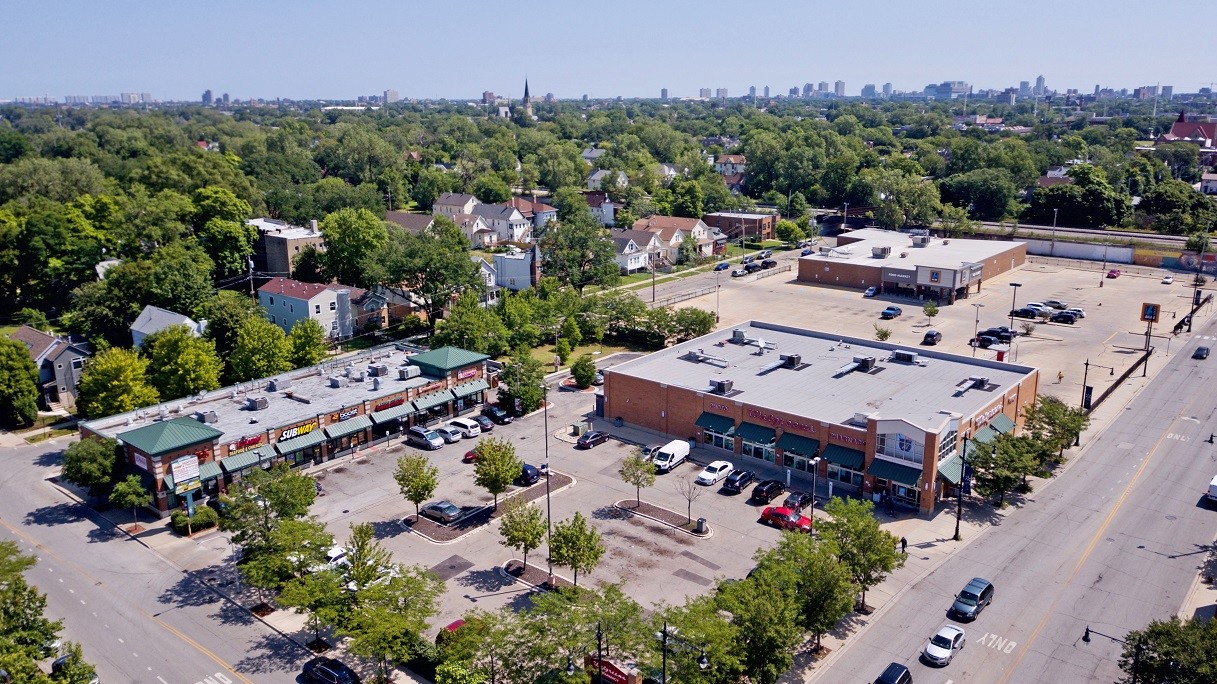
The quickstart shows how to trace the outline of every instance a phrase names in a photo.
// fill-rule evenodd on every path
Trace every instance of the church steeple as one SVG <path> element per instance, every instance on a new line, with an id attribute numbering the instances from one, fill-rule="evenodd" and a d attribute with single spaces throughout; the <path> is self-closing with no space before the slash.
<path id="1" fill-rule="evenodd" d="M 527 105 L 530 101 L 529 87 L 527 77 L 526 78 L 525 85 L 524 87 L 523 102 Z"/>

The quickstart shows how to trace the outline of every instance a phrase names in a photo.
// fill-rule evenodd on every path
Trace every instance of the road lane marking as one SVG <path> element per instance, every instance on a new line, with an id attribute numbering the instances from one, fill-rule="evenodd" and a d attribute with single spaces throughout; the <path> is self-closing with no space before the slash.
<path id="1" fill-rule="evenodd" d="M 158 675 L 156 678 L 162 683 L 160 684 L 169 684 L 162 677 Z"/>
<path id="2" fill-rule="evenodd" d="M 1004 653 L 1010 654 L 1018 643 L 1009 639 L 1002 638 L 995 634 L 991 633 L 986 633 L 979 638 L 979 643 Z"/>

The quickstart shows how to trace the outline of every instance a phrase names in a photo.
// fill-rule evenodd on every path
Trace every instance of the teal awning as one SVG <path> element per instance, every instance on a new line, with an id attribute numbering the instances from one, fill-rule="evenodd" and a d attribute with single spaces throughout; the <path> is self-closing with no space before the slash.
<path id="1" fill-rule="evenodd" d="M 325 440 L 325 436 L 321 430 L 314 429 L 310 432 L 302 436 L 276 443 L 275 448 L 279 453 L 284 455 L 298 451 L 321 443 Z"/>
<path id="2" fill-rule="evenodd" d="M 220 464 L 226 472 L 231 474 L 245 469 L 258 464 L 262 461 L 271 459 L 273 456 L 273 451 L 269 445 L 267 445 L 229 456 L 221 460 Z"/>
<path id="3" fill-rule="evenodd" d="M 868 474 L 875 477 L 893 481 L 912 487 L 918 487 L 922 473 L 922 469 L 912 466 L 908 466 L 877 458 L 871 464 L 867 471 Z"/>
<path id="4" fill-rule="evenodd" d="M 988 426 L 999 432 L 1006 434 L 1012 433 L 1016 426 L 1015 422 L 1003 413 L 999 413 L 991 420 Z"/>
<path id="5" fill-rule="evenodd" d="M 736 429 L 736 434 L 746 441 L 761 444 L 772 444 L 776 438 L 776 430 L 767 427 L 746 422 L 742 422 Z"/>
<path id="6" fill-rule="evenodd" d="M 170 472 L 167 468 L 163 478 L 164 485 L 166 490 L 172 492 L 174 488 L 174 480 Z"/>
<path id="7" fill-rule="evenodd" d="M 444 390 L 419 397 L 414 400 L 415 405 L 419 411 L 425 411 L 431 408 L 445 404 L 453 399 L 451 390 Z"/>
<path id="8" fill-rule="evenodd" d="M 695 422 L 695 425 L 709 431 L 725 435 L 729 435 L 733 433 L 734 427 L 734 419 L 728 417 L 706 412 L 702 412 Z"/>
<path id="9" fill-rule="evenodd" d="M 459 398 L 465 397 L 476 393 L 480 391 L 484 391 L 489 389 L 489 384 L 483 379 L 480 378 L 473 381 L 457 385 L 450 390 Z"/>
<path id="10" fill-rule="evenodd" d="M 965 456 L 970 459 L 977 453 L 981 444 L 993 445 L 1000 434 L 990 426 L 986 426 L 975 433 L 972 437 L 967 440 Z"/>
<path id="11" fill-rule="evenodd" d="M 813 457 L 817 455 L 820 444 L 818 440 L 787 432 L 782 434 L 778 439 L 776 446 L 781 449 L 786 453 L 793 453 L 809 457 Z"/>
<path id="12" fill-rule="evenodd" d="M 399 405 L 370 414 L 372 422 L 378 424 L 383 424 L 414 413 L 416 410 L 413 404 L 407 401 Z"/>
<path id="13" fill-rule="evenodd" d="M 941 462 L 938 467 L 938 475 L 948 482 L 954 485 L 960 484 L 962 478 L 963 466 L 962 458 L 958 453 Z"/>
<path id="14" fill-rule="evenodd" d="M 826 448 L 822 456 L 828 462 L 856 471 L 860 471 L 865 461 L 865 456 L 864 452 L 834 444 L 829 444 Z"/>
<path id="15" fill-rule="evenodd" d="M 200 463 L 200 480 L 204 482 L 219 478 L 222 474 L 220 466 L 214 461 L 208 461 Z"/>
<path id="16" fill-rule="evenodd" d="M 370 417 L 366 415 L 360 415 L 338 423 L 330 425 L 325 428 L 326 435 L 331 438 L 336 438 L 344 436 L 367 429 L 372 425 L 372 421 Z"/>

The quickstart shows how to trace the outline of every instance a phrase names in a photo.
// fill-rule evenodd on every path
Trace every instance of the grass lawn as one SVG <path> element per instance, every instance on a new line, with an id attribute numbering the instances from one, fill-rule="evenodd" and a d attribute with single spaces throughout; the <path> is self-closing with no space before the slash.
<path id="1" fill-rule="evenodd" d="M 562 365 L 561 369 L 568 369 L 577 358 L 583 354 L 590 354 L 596 359 L 615 353 L 625 351 L 631 351 L 629 347 L 607 344 L 601 345 L 592 344 L 578 346 L 567 359 L 567 363 Z M 554 345 L 546 344 L 531 350 L 531 356 L 544 364 L 547 373 L 553 370 Z M 501 360 L 507 361 L 509 357 L 505 357 Z"/>

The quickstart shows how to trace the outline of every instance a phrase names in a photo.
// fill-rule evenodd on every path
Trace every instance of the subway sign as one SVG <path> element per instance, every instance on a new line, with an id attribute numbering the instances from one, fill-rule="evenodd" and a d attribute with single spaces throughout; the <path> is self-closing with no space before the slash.
<path id="1" fill-rule="evenodd" d="M 315 419 L 310 422 L 284 429 L 280 434 L 277 441 L 284 441 L 305 435 L 314 431 L 318 426 L 318 421 Z"/>

